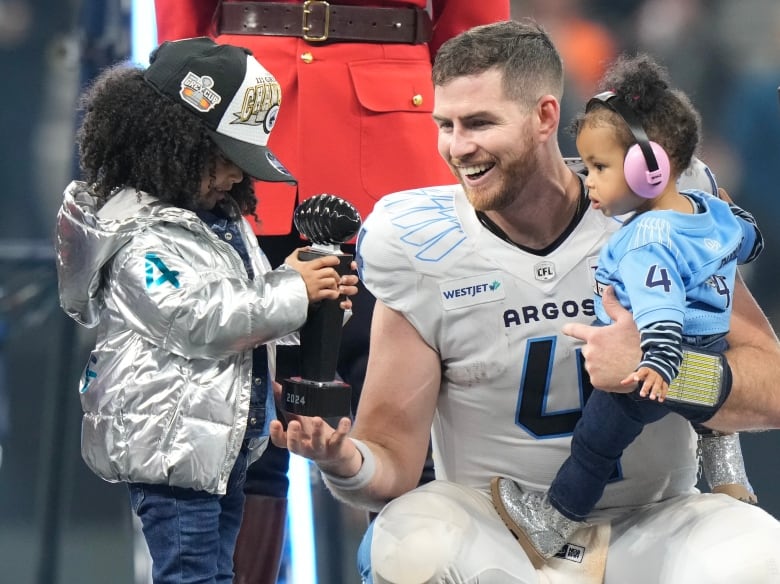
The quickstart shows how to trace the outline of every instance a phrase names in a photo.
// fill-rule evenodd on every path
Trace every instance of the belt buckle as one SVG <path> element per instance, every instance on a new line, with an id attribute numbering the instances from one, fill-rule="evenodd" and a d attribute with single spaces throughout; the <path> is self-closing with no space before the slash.
<path id="1" fill-rule="evenodd" d="M 320 42 L 328 39 L 330 15 L 330 6 L 328 2 L 323 0 L 307 0 L 303 3 L 302 26 L 302 38 L 307 41 L 312 42 Z M 319 36 L 314 36 L 308 34 L 311 29 L 309 22 L 309 15 L 313 13 L 312 6 L 323 6 L 325 11 L 323 34 Z"/>

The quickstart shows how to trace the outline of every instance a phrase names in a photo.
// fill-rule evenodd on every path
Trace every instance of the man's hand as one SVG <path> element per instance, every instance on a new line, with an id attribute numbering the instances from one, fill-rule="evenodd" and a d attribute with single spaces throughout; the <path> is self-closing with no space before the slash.
<path id="1" fill-rule="evenodd" d="M 352 441 L 347 436 L 351 428 L 351 421 L 348 417 L 341 418 L 335 430 L 320 417 L 308 417 L 289 414 L 285 414 L 289 420 L 285 429 L 279 420 L 273 420 L 270 425 L 270 438 L 277 447 L 286 448 L 291 452 L 314 461 L 321 470 L 337 476 L 346 477 L 354 476 L 359 471 L 362 464 L 362 457 Z"/>
<path id="2" fill-rule="evenodd" d="M 593 386 L 605 391 L 621 393 L 630 393 L 636 387 L 626 387 L 621 382 L 635 371 L 641 359 L 640 340 L 639 334 L 631 313 L 620 305 L 610 285 L 604 292 L 602 299 L 605 311 L 613 322 L 606 326 L 591 326 L 578 323 L 570 323 L 563 326 L 562 333 L 584 341 L 582 352 L 585 359 L 585 365 Z"/>
<path id="3" fill-rule="evenodd" d="M 351 310 L 352 306 L 352 302 L 350 296 L 355 296 L 358 292 L 358 288 L 357 286 L 359 279 L 356 274 L 347 274 L 341 277 L 339 285 L 339 290 L 343 297 L 345 297 L 340 303 L 341 310 Z M 353 272 L 357 272 L 357 263 L 353 260 L 351 263 L 351 269 Z"/>

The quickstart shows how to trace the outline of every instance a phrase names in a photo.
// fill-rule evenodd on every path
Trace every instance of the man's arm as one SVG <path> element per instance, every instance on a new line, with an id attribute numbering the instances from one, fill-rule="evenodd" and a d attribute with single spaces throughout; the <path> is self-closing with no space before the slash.
<path id="1" fill-rule="evenodd" d="M 278 420 L 271 423 L 271 436 L 275 445 L 315 461 L 322 471 L 333 477 L 349 478 L 358 475 L 363 459 L 351 437 L 360 440 L 370 451 L 374 470 L 359 492 L 339 492 L 329 485 L 334 494 L 349 504 L 376 507 L 416 487 L 425 461 L 433 417 L 440 386 L 441 370 L 439 355 L 427 345 L 404 316 L 376 301 L 372 323 L 368 368 L 352 432 L 348 418 L 343 418 L 335 430 L 319 418 L 295 417 L 289 421 L 286 433 Z"/>
<path id="2" fill-rule="evenodd" d="M 730 347 L 726 354 L 733 376 L 732 391 L 723 406 L 705 425 L 722 432 L 780 428 L 780 389 L 777 380 L 780 369 L 780 344 L 767 319 L 738 275 L 735 290 L 730 332 L 727 337 Z M 586 367 L 594 387 L 613 392 L 632 392 L 635 386 L 622 385 L 621 381 L 635 369 L 641 358 L 638 333 L 631 314 L 618 303 L 612 290 L 608 289 L 603 299 L 605 309 L 614 322 L 610 326 L 596 327 L 580 324 L 568 324 L 563 327 L 563 333 L 585 341 L 582 351 L 586 361 Z"/>
<path id="3" fill-rule="evenodd" d="M 724 405 L 705 425 L 719 431 L 759 430 L 780 428 L 780 385 L 777 380 L 780 375 L 780 343 L 769 322 L 738 274 L 735 284 L 734 304 L 730 325 L 730 331 L 727 337 L 730 347 L 726 354 L 733 376 L 732 392 Z"/>

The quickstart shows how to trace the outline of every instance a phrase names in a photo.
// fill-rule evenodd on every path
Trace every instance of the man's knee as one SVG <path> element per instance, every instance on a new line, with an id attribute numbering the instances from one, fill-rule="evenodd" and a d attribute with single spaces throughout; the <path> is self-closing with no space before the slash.
<path id="1" fill-rule="evenodd" d="M 691 535 L 688 544 L 693 548 L 691 567 L 698 566 L 700 575 L 707 574 L 698 581 L 712 583 L 724 583 L 741 582 L 755 584 L 767 584 L 780 582 L 780 523 L 760 508 L 737 502 L 725 495 L 710 495 L 710 497 L 722 498 L 726 504 L 723 508 L 710 514 Z"/>
<path id="2" fill-rule="evenodd" d="M 625 582 L 629 577 L 638 584 L 674 584 L 681 582 L 696 584 L 731 584 L 735 583 L 766 584 L 780 582 L 780 523 L 763 510 L 734 500 L 726 495 L 698 495 L 667 501 L 629 516 L 612 529 L 617 536 L 611 543 L 606 583 Z"/>
<path id="3" fill-rule="evenodd" d="M 463 544 L 470 520 L 468 514 L 460 508 L 451 504 L 440 496 L 423 491 L 415 491 L 389 504 L 374 521 L 371 559 L 375 584 L 395 584 L 399 583 L 418 584 L 441 581 L 454 562 Z"/>

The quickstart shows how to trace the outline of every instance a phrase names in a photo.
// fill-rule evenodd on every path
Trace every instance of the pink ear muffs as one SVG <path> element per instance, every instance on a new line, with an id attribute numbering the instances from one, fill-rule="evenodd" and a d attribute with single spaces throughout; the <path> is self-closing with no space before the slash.
<path id="1" fill-rule="evenodd" d="M 648 143 L 653 152 L 658 169 L 653 171 L 649 169 L 645 155 L 639 144 L 632 145 L 627 152 L 624 161 L 624 173 L 627 184 L 634 193 L 644 198 L 655 198 L 663 192 L 670 178 L 670 165 L 668 156 L 662 147 L 655 142 L 649 141 Z"/>
<path id="2" fill-rule="evenodd" d="M 619 115 L 629 128 L 636 142 L 627 152 L 624 161 L 624 175 L 628 185 L 634 193 L 645 198 L 653 198 L 661 194 L 665 188 L 670 178 L 670 164 L 668 156 L 662 147 L 655 142 L 650 141 L 636 113 L 612 91 L 606 91 L 596 95 L 589 100 L 586 106 L 586 112 L 594 102 L 601 103 Z"/>

